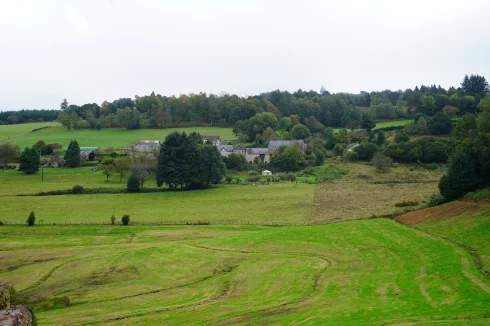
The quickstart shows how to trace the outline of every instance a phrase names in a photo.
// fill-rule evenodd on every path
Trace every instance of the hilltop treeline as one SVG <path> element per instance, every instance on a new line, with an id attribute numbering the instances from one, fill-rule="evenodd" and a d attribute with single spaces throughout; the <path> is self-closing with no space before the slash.
<path id="1" fill-rule="evenodd" d="M 8 111 L 0 112 L 0 124 L 14 124 L 32 122 L 36 122 L 53 121 L 57 119 L 60 110 L 46 110 L 42 109 L 40 110 L 28 110 L 12 111 Z"/>
<path id="2" fill-rule="evenodd" d="M 121 98 L 112 102 L 104 101 L 100 106 L 95 103 L 80 105 L 71 104 L 65 99 L 61 104 L 58 120 L 67 128 L 100 128 L 123 127 L 129 129 L 178 127 L 202 125 L 210 125 L 233 126 L 237 121 L 249 119 L 258 113 L 271 112 L 278 118 L 295 115 L 302 121 L 312 116 L 325 126 L 346 127 L 350 116 L 360 115 L 360 112 L 369 113 L 374 119 L 391 119 L 412 117 L 416 112 L 431 116 L 441 111 L 454 116 L 476 112 L 479 101 L 489 90 L 488 81 L 481 75 L 465 76 L 460 86 L 447 89 L 434 85 L 416 87 L 412 89 L 394 91 L 386 90 L 379 92 L 361 92 L 357 94 L 340 93 L 332 94 L 322 88 L 320 92 L 299 90 L 293 93 L 277 90 L 255 96 L 243 97 L 227 94 L 218 95 L 202 93 L 168 97 L 153 93 L 147 96 L 138 96 L 134 98 Z M 16 111 L 0 115 L 0 120 L 4 123 L 18 123 L 22 121 Z M 26 119 L 28 121 L 42 118 L 46 121 L 54 120 L 53 115 Z"/>

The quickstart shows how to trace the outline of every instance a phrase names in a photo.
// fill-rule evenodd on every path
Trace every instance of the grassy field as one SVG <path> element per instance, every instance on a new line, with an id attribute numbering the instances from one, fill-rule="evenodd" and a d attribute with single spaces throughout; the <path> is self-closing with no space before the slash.
<path id="1" fill-rule="evenodd" d="M 86 227 L 3 227 L 0 236 L 0 280 L 16 285 L 16 290 L 32 299 L 40 325 L 124 325 L 177 324 L 182 325 L 277 324 L 352 325 L 392 324 L 455 325 L 486 322 L 490 311 L 490 293 L 485 287 L 489 284 L 470 262 L 471 256 L 454 244 L 425 234 L 386 219 L 366 220 L 320 226 L 279 228 L 244 226 L 132 227 L 114 226 Z"/>
<path id="2" fill-rule="evenodd" d="M 65 129 L 55 122 L 47 122 L 43 123 L 36 123 L 12 125 L 0 125 L 0 141 L 10 140 L 19 145 L 21 148 L 34 145 L 38 140 L 42 140 L 48 143 L 60 143 L 64 147 L 68 145 L 71 139 L 75 139 L 79 142 L 80 146 L 89 147 L 93 146 L 103 148 L 111 147 L 116 148 L 123 148 L 140 140 L 150 139 L 163 141 L 168 134 L 175 131 L 185 131 L 189 133 L 195 131 L 203 135 L 219 135 L 224 140 L 232 140 L 236 138 L 232 133 L 232 128 L 208 127 L 177 128 L 161 129 L 148 129 L 128 130 L 116 128 L 110 129 L 103 129 L 99 131 L 86 129 L 80 130 L 70 130 Z M 46 127 L 50 128 L 32 132 L 30 131 L 36 128 Z"/>
<path id="3" fill-rule="evenodd" d="M 400 126 L 404 126 L 408 124 L 413 122 L 413 119 L 407 119 L 405 120 L 398 120 L 382 122 L 377 122 L 375 127 L 374 130 L 381 128 L 391 127 Z"/>
<path id="4" fill-rule="evenodd" d="M 472 248 L 479 254 L 482 262 L 482 267 L 490 276 L 490 203 L 486 202 L 475 202 L 474 201 L 458 201 L 420 211 L 412 212 L 398 217 L 397 221 L 431 233 L 440 236 L 449 238 L 455 240 Z"/>
<path id="5" fill-rule="evenodd" d="M 286 184 L 279 184 L 259 186 L 245 185 L 225 185 L 202 191 L 193 191 L 135 194 L 104 194 L 90 195 L 36 196 L 23 197 L 13 196 L 0 196 L 1 221 L 14 222 L 24 222 L 31 210 L 35 211 L 37 218 L 45 223 L 52 223 L 109 222 L 110 216 L 114 214 L 119 217 L 125 214 L 130 215 L 133 221 L 146 222 L 196 222 L 200 220 L 209 221 L 214 224 L 219 223 L 256 223 L 265 222 L 288 223 L 307 223 L 311 214 L 311 209 L 314 193 L 314 186 L 305 184 Z"/>
<path id="6" fill-rule="evenodd" d="M 33 194 L 43 191 L 70 189 L 77 184 L 87 188 L 125 188 L 126 178 L 120 184 L 118 176 L 112 176 L 109 182 L 105 182 L 105 177 L 100 171 L 94 172 L 89 168 L 65 169 L 45 169 L 45 181 L 41 182 L 41 175 L 25 175 L 17 171 L 0 171 L 0 183 L 8 186 L 0 187 L 0 220 L 10 222 L 24 222 L 31 210 L 35 212 L 39 220 L 50 223 L 108 222 L 111 215 L 121 216 L 128 213 L 135 221 L 146 222 L 195 222 L 199 220 L 209 221 L 213 224 L 225 222 L 241 224 L 247 222 L 255 223 L 266 222 L 280 223 L 317 224 L 370 217 L 376 215 L 392 214 L 403 209 L 394 206 L 401 201 L 415 201 L 419 203 L 412 208 L 423 206 L 426 200 L 437 188 L 437 182 L 443 172 L 442 168 L 434 171 L 414 170 L 408 165 L 401 165 L 387 173 L 377 173 L 372 166 L 361 164 L 347 164 L 327 163 L 332 169 L 345 171 L 348 173 L 336 180 L 314 185 L 300 182 L 263 185 L 220 185 L 205 191 L 174 192 L 137 194 L 113 194 L 46 196 L 15 196 L 19 194 Z M 146 187 L 156 187 L 153 177 L 146 182 Z"/>

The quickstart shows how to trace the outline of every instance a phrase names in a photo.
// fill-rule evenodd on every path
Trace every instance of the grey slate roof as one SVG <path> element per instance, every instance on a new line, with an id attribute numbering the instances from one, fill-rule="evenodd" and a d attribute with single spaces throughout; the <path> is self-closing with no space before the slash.
<path id="1" fill-rule="evenodd" d="M 234 148 L 233 145 L 218 145 L 217 147 L 218 151 L 224 150 L 228 152 L 232 152 Z"/>

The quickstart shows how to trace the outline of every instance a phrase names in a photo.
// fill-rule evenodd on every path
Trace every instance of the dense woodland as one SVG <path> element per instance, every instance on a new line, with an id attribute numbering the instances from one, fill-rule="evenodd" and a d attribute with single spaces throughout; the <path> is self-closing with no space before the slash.
<path id="1" fill-rule="evenodd" d="M 299 90 L 293 93 L 277 90 L 255 96 L 243 97 L 227 94 L 218 95 L 202 93 L 168 97 L 153 93 L 147 96 L 136 96 L 132 98 L 121 98 L 112 102 L 104 101 L 101 105 L 90 103 L 81 105 L 71 104 L 65 99 L 60 106 L 60 110 L 28 110 L 0 112 L 0 124 L 10 124 L 39 121 L 53 121 L 57 119 L 67 128 L 90 128 L 94 129 L 120 127 L 129 129 L 178 127 L 204 125 L 233 126 L 237 121 L 249 119 L 258 113 L 267 112 L 273 113 L 278 119 L 295 115 L 304 124 L 305 119 L 313 117 L 324 126 L 353 128 L 359 128 L 363 113 L 368 114 L 375 119 L 385 119 L 408 118 L 420 113 L 431 116 L 439 112 L 462 116 L 466 113 L 475 113 L 479 102 L 489 90 L 488 81 L 481 75 L 465 76 L 460 86 L 447 89 L 434 85 L 428 86 L 422 85 L 412 89 L 394 91 L 386 90 L 379 92 L 361 92 L 357 94 L 340 93 L 332 95 L 322 87 L 320 92 Z"/>

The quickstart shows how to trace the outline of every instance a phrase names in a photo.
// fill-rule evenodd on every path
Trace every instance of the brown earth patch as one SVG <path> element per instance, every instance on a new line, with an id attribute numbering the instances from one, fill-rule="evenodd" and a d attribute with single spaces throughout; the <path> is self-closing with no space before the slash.
<path id="1" fill-rule="evenodd" d="M 413 226 L 432 220 L 444 219 L 454 217 L 463 214 L 476 213 L 489 208 L 488 203 L 482 203 L 467 201 L 455 201 L 457 202 L 452 202 L 442 205 L 425 209 L 419 210 L 401 215 L 396 218 L 396 221 L 404 225 Z"/>

